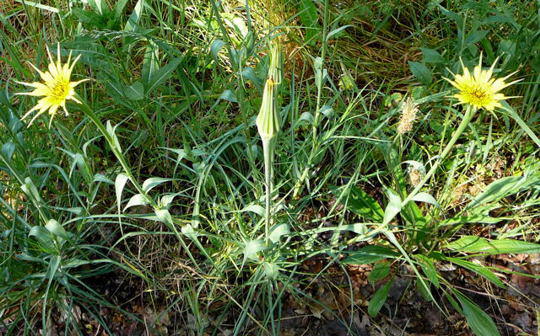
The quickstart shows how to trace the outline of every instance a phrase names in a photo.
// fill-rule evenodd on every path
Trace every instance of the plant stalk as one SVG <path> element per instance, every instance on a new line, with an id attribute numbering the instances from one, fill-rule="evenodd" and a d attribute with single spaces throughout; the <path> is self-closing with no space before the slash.
<path id="1" fill-rule="evenodd" d="M 466 110 L 463 118 L 457 129 L 452 136 L 452 137 L 437 160 L 421 181 L 407 197 L 402 204 L 405 205 L 410 201 L 418 194 L 421 189 L 428 181 L 434 174 L 438 168 L 445 158 L 449 153 L 457 141 L 472 119 L 477 109 L 468 106 Z"/>
<path id="2" fill-rule="evenodd" d="M 272 157 L 273 155 L 272 140 L 265 139 L 263 142 L 264 164 L 265 166 L 264 170 L 265 172 L 265 186 L 266 190 L 265 201 L 265 243 L 268 244 L 269 242 L 269 230 L 271 223 L 271 206 L 272 184 Z"/>

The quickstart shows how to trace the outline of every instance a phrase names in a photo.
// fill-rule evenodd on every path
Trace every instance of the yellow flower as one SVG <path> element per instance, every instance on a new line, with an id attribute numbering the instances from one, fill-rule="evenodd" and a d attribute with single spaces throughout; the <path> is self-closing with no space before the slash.
<path id="1" fill-rule="evenodd" d="M 504 82 L 516 72 L 502 78 L 492 78 L 494 67 L 497 59 L 488 70 L 482 70 L 482 56 L 479 63 L 474 69 L 472 73 L 462 64 L 462 68 L 463 74 L 454 75 L 454 80 L 447 79 L 459 92 L 453 96 L 458 99 L 460 104 L 466 104 L 471 106 L 476 109 L 484 108 L 489 111 L 493 111 L 496 107 L 501 107 L 500 101 L 513 97 L 508 97 L 499 92 L 503 89 L 521 80 L 517 80 L 509 83 Z"/>
<path id="2" fill-rule="evenodd" d="M 22 118 L 23 120 L 33 112 L 38 111 L 31 120 L 28 126 L 30 126 L 37 117 L 48 111 L 51 116 L 49 126 L 61 106 L 67 116 L 68 114 L 65 104 L 67 100 L 72 100 L 78 103 L 81 103 L 75 96 L 76 94 L 74 88 L 79 84 L 89 79 L 72 82 L 70 78 L 73 69 L 80 56 L 80 54 L 71 64 L 71 51 L 67 63 L 62 64 L 60 57 L 60 46 L 58 43 L 57 62 L 54 61 L 48 48 L 47 51 L 50 61 L 48 71 L 42 72 L 30 62 L 30 64 L 39 74 L 43 82 L 32 82 L 34 83 L 16 82 L 35 89 L 29 92 L 16 93 L 19 95 L 26 95 L 42 97 L 33 108 L 28 111 Z"/>

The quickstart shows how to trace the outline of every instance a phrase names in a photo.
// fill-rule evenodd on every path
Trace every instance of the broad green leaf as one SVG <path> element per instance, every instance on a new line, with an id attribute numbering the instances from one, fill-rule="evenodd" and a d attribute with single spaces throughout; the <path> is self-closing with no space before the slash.
<path id="1" fill-rule="evenodd" d="M 464 317 L 465 316 L 469 326 L 474 333 L 478 336 L 501 336 L 495 324 L 491 318 L 479 307 L 462 294 L 460 293 L 456 293 L 456 296 L 460 303 Z"/>
<path id="2" fill-rule="evenodd" d="M 155 213 L 158 219 L 162 222 L 170 226 L 174 225 L 172 217 L 169 211 L 165 209 L 155 209 Z"/>
<path id="3" fill-rule="evenodd" d="M 462 236 L 461 238 L 446 245 L 446 248 L 456 251 L 468 253 L 504 254 L 510 253 L 517 254 L 529 254 L 540 253 L 540 244 L 533 243 L 510 239 L 490 240 L 481 237 L 473 236 Z"/>
<path id="4" fill-rule="evenodd" d="M 535 171 L 531 172 L 527 171 L 523 176 L 510 176 L 499 179 L 489 184 L 483 192 L 475 197 L 467 206 L 466 210 L 473 208 L 479 205 L 497 201 L 503 198 L 529 188 L 540 183 L 540 173 Z"/>
<path id="5" fill-rule="evenodd" d="M 168 79 L 177 68 L 180 64 L 183 58 L 176 58 L 171 60 L 168 64 L 156 71 L 149 81 L 147 91 L 147 95 L 163 82 Z"/>
<path id="6" fill-rule="evenodd" d="M 269 238 L 273 243 L 275 243 L 279 242 L 280 238 L 284 235 L 288 234 L 290 232 L 288 224 L 281 224 L 274 227 L 271 232 Z"/>
<path id="7" fill-rule="evenodd" d="M 413 201 L 422 202 L 434 205 L 438 207 L 439 205 L 435 198 L 431 195 L 425 192 L 421 192 L 417 194 L 412 198 Z"/>
<path id="8" fill-rule="evenodd" d="M 488 31 L 483 30 L 479 30 L 471 33 L 467 36 L 464 42 L 465 47 L 466 46 L 476 43 L 480 41 L 487 35 Z"/>
<path id="9" fill-rule="evenodd" d="M 256 204 L 250 204 L 240 211 L 243 212 L 252 212 L 260 216 L 264 216 L 265 209 L 261 206 Z"/>
<path id="10" fill-rule="evenodd" d="M 24 181 L 26 182 L 21 186 L 22 191 L 35 202 L 36 202 L 36 207 L 37 205 L 42 203 L 42 200 L 36 187 L 30 177 L 26 177 Z"/>
<path id="11" fill-rule="evenodd" d="M 445 62 L 443 58 L 440 54 L 440 53 L 433 49 L 427 48 L 420 48 L 422 52 L 423 56 L 423 61 L 426 63 L 443 63 Z"/>
<path id="12" fill-rule="evenodd" d="M 114 8 L 114 15 L 117 19 L 121 17 L 123 12 L 126 5 L 129 0 L 118 0 Z"/>
<path id="13" fill-rule="evenodd" d="M 133 206 L 145 205 L 149 203 L 149 201 L 144 195 L 140 194 L 135 194 L 135 195 L 131 197 L 124 209 L 124 211 Z"/>
<path id="14" fill-rule="evenodd" d="M 440 283 L 438 277 L 438 273 L 434 264 L 433 260 L 423 255 L 414 255 L 415 258 L 419 263 L 424 273 L 432 284 L 436 287 L 438 288 L 440 287 Z"/>
<path id="15" fill-rule="evenodd" d="M 13 142 L 10 141 L 2 145 L 2 150 L 1 148 L 2 154 L 5 158 L 5 159 L 10 160 L 12 157 L 15 150 L 15 146 Z"/>
<path id="16" fill-rule="evenodd" d="M 383 262 L 376 263 L 372 270 L 369 274 L 368 277 L 368 281 L 373 284 L 380 280 L 384 279 L 386 277 L 390 274 L 390 262 L 385 261 L 381 261 Z"/>
<path id="17" fill-rule="evenodd" d="M 389 189 L 387 189 L 387 193 L 389 200 L 384 212 L 384 216 L 382 224 L 385 225 L 389 224 L 392 219 L 401 211 L 402 205 L 401 199 L 398 194 L 397 194 L 393 191 Z"/>
<path id="18" fill-rule="evenodd" d="M 56 236 L 62 238 L 60 239 L 68 240 L 69 236 L 65 229 L 55 220 L 54 219 L 50 219 L 45 226 L 46 229 L 51 233 Z"/>
<path id="19" fill-rule="evenodd" d="M 455 264 L 465 268 L 478 274 L 492 282 L 501 288 L 505 288 L 504 283 L 492 272 L 488 268 L 484 266 L 473 263 L 469 261 L 464 260 L 457 258 L 446 257 L 445 259 Z"/>
<path id="20" fill-rule="evenodd" d="M 262 240 L 253 240 L 245 243 L 244 250 L 244 259 L 257 260 L 258 260 L 258 252 L 259 252 L 265 249 L 265 246 Z"/>
<path id="21" fill-rule="evenodd" d="M 217 61 L 219 52 L 226 44 L 224 41 L 218 39 L 214 41 L 213 41 L 210 47 L 210 51 L 213 57 L 214 57 Z"/>
<path id="22" fill-rule="evenodd" d="M 415 280 L 416 288 L 417 290 L 426 301 L 432 301 L 432 295 L 420 280 L 421 279 L 417 278 Z"/>
<path id="23" fill-rule="evenodd" d="M 379 312 L 382 307 L 386 301 L 390 287 L 394 280 L 390 280 L 377 290 L 376 292 L 369 302 L 368 307 L 368 313 L 371 317 L 375 317 Z"/>
<path id="24" fill-rule="evenodd" d="M 173 181 L 173 179 L 169 178 L 152 177 L 145 180 L 142 187 L 145 192 L 149 192 L 151 190 L 155 187 L 161 184 L 166 182 Z"/>
<path id="25" fill-rule="evenodd" d="M 118 174 L 115 180 L 115 189 L 117 205 L 118 212 L 122 211 L 121 210 L 122 193 L 125 186 L 128 180 L 128 176 L 124 174 L 120 173 L 121 174 Z"/>
<path id="26" fill-rule="evenodd" d="M 360 249 L 356 251 L 350 252 L 348 257 L 345 258 L 342 262 L 346 264 L 360 265 L 363 264 L 370 264 L 375 262 L 381 260 L 388 258 L 396 258 L 399 254 L 386 247 L 379 246 L 375 245 L 370 245 Z"/>
<path id="27" fill-rule="evenodd" d="M 147 45 L 143 62 L 141 77 L 142 82 L 145 88 L 148 88 L 150 81 L 158 70 L 159 68 L 158 53 L 159 49 L 157 45 L 150 40 L 149 40 Z"/>
<path id="28" fill-rule="evenodd" d="M 376 222 L 381 222 L 385 213 L 377 201 L 362 190 L 354 186 L 350 187 L 350 193 L 347 202 L 347 209 L 364 218 Z"/>
<path id="29" fill-rule="evenodd" d="M 321 30 L 319 23 L 318 25 L 319 15 L 317 9 L 313 0 L 300 0 L 299 7 L 299 14 L 300 20 L 306 30 L 306 41 L 312 44 L 314 43 L 313 39 L 317 33 Z"/>
<path id="30" fill-rule="evenodd" d="M 138 27 L 138 24 L 142 15 L 143 9 L 145 4 L 144 0 L 138 0 L 136 4 L 131 15 L 130 16 L 125 26 L 124 31 L 130 32 L 131 31 L 136 31 Z"/>
<path id="31" fill-rule="evenodd" d="M 53 239 L 51 234 L 49 230 L 42 226 L 33 226 L 30 230 L 28 236 L 31 237 L 35 237 L 39 243 L 40 247 L 44 250 L 49 253 L 54 253 L 55 247 Z"/>
<path id="32" fill-rule="evenodd" d="M 145 98 L 144 85 L 139 81 L 135 81 L 132 85 L 125 87 L 125 89 L 124 93 L 127 98 L 134 101 L 141 100 Z"/>
<path id="33" fill-rule="evenodd" d="M 425 85 L 429 85 L 432 81 L 432 75 L 430 70 L 422 63 L 410 61 L 408 63 L 411 71 L 418 81 Z"/>
<path id="34" fill-rule="evenodd" d="M 228 89 L 223 91 L 219 98 L 219 100 L 225 100 L 234 103 L 238 103 L 238 101 L 233 91 L 232 91 Z"/>

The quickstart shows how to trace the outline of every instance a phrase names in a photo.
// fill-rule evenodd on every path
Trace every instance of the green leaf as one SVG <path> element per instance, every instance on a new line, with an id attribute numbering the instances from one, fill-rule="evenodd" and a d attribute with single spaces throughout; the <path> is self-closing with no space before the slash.
<path id="1" fill-rule="evenodd" d="M 393 281 L 391 280 L 390 280 L 377 290 L 373 297 L 372 298 L 369 302 L 368 307 L 368 313 L 371 317 L 375 317 L 378 313 L 384 304 L 388 296 L 388 293 L 390 288 Z"/>
<path id="2" fill-rule="evenodd" d="M 376 222 L 381 222 L 384 215 L 384 211 L 376 200 L 362 190 L 354 186 L 350 187 L 350 193 L 347 202 L 347 209 L 364 218 Z"/>
<path id="3" fill-rule="evenodd" d="M 37 206 L 43 202 L 37 189 L 30 177 L 26 177 L 24 181 L 26 182 L 21 186 L 22 191 L 35 202 Z"/>
<path id="4" fill-rule="evenodd" d="M 326 37 L 326 41 L 328 41 L 336 35 L 343 31 L 344 30 L 349 27 L 352 27 L 352 25 L 346 25 L 341 27 L 340 27 L 333 30 L 328 33 Z"/>
<path id="5" fill-rule="evenodd" d="M 423 56 L 423 61 L 426 63 L 443 63 L 445 62 L 442 56 L 435 49 L 427 48 L 420 48 L 422 52 Z"/>
<path id="6" fill-rule="evenodd" d="M 376 263 L 372 270 L 368 276 L 368 281 L 373 284 L 380 280 L 384 279 L 386 277 L 390 274 L 390 262 L 385 261 L 381 261 L 383 262 Z"/>
<path id="7" fill-rule="evenodd" d="M 2 154 L 8 160 L 10 160 L 12 157 L 15 150 L 15 146 L 13 142 L 7 142 L 2 145 L 2 150 L 1 148 Z"/>
<path id="8" fill-rule="evenodd" d="M 456 241 L 450 243 L 445 246 L 447 248 L 456 251 L 468 253 L 504 254 L 512 253 L 513 254 L 529 254 L 540 253 L 540 244 L 533 243 L 510 239 L 490 240 L 481 237 L 473 236 L 463 236 Z"/>
<path id="9" fill-rule="evenodd" d="M 170 226 L 174 225 L 172 217 L 169 211 L 165 209 L 155 209 L 155 213 L 157 217 L 159 220 L 160 221 Z"/>
<path id="10" fill-rule="evenodd" d="M 478 274 L 502 288 L 506 287 L 502 281 L 492 272 L 488 268 L 484 266 L 480 265 L 464 260 L 457 258 L 446 257 L 445 259 L 455 264 L 465 268 Z"/>
<path id="11" fill-rule="evenodd" d="M 413 201 L 422 202 L 434 205 L 438 207 L 439 207 L 439 205 L 435 198 L 431 195 L 425 192 L 421 192 L 417 194 L 412 198 Z"/>
<path id="12" fill-rule="evenodd" d="M 540 146 L 540 140 L 534 132 L 528 125 L 517 113 L 507 102 L 503 101 L 502 103 L 503 105 L 503 109 L 509 113 L 510 115 L 518 124 L 523 130 L 535 143 L 539 148 Z"/>
<path id="13" fill-rule="evenodd" d="M 145 205 L 149 203 L 149 200 L 144 195 L 140 194 L 135 194 L 135 195 L 131 197 L 124 209 L 124 211 L 133 206 Z"/>
<path id="14" fill-rule="evenodd" d="M 258 252 L 259 252 L 265 249 L 265 248 L 264 244 L 262 240 L 253 240 L 246 242 L 246 243 L 244 247 L 244 260 L 247 259 L 254 260 L 258 260 Z"/>
<path id="15" fill-rule="evenodd" d="M 125 176 L 127 175 L 120 173 L 122 174 L 118 174 L 115 180 L 115 189 L 117 205 L 118 212 L 122 211 L 121 210 L 122 193 L 125 186 L 128 180 L 128 176 Z"/>
<path id="16" fill-rule="evenodd" d="M 432 81 L 432 75 L 430 70 L 422 63 L 410 61 L 408 63 L 412 73 L 417 79 L 420 82 L 425 85 L 429 85 Z"/>
<path id="17" fill-rule="evenodd" d="M 68 240 L 69 236 L 65 229 L 55 220 L 54 219 L 50 219 L 45 226 L 46 229 L 51 233 L 56 236 L 61 238 L 62 239 Z"/>
<path id="18" fill-rule="evenodd" d="M 464 42 L 464 46 L 468 46 L 468 45 L 476 43 L 482 40 L 487 35 L 488 31 L 484 30 L 479 30 L 473 32 L 467 36 Z"/>
<path id="19" fill-rule="evenodd" d="M 290 232 L 288 224 L 282 224 L 275 226 L 271 232 L 269 238 L 273 243 L 275 243 L 279 242 L 280 238 L 284 235 L 288 234 Z"/>
<path id="20" fill-rule="evenodd" d="M 142 187 L 145 192 L 149 192 L 151 190 L 155 187 L 161 184 L 167 182 L 175 180 L 170 178 L 151 177 L 145 180 Z"/>
<path id="21" fill-rule="evenodd" d="M 180 64 L 183 58 L 175 58 L 166 65 L 159 69 L 160 70 L 155 71 L 154 75 L 150 79 L 148 85 L 147 94 L 154 90 L 158 86 L 163 82 L 168 79 Z"/>
<path id="22" fill-rule="evenodd" d="M 214 59 L 216 60 L 218 59 L 219 51 L 227 44 L 223 41 L 218 39 L 214 41 L 213 41 L 210 47 L 210 51 Z"/>
<path id="23" fill-rule="evenodd" d="M 136 4 L 131 15 L 130 16 L 125 26 L 124 31 L 130 32 L 131 31 L 136 31 L 138 27 L 138 24 L 142 15 L 143 10 L 145 3 L 144 5 L 144 0 L 139 0 Z"/>
<path id="24" fill-rule="evenodd" d="M 389 200 L 389 201 L 385 209 L 384 216 L 382 224 L 385 225 L 389 224 L 392 219 L 401 211 L 402 205 L 401 199 L 397 193 L 390 189 L 387 189 L 387 193 Z"/>
<path id="25" fill-rule="evenodd" d="M 374 245 L 370 245 L 360 249 L 356 251 L 350 252 L 349 256 L 342 261 L 343 263 L 348 264 L 358 265 L 365 264 L 370 264 L 388 258 L 395 258 L 400 255 L 388 248 L 380 246 Z"/>
<path id="26" fill-rule="evenodd" d="M 148 88 L 151 79 L 159 69 L 158 54 L 159 49 L 157 45 L 149 40 L 148 45 L 147 45 L 143 62 L 141 77 L 141 80 L 145 88 Z"/>
<path id="27" fill-rule="evenodd" d="M 474 333 L 478 336 L 501 336 L 494 322 L 483 310 L 461 293 L 455 292 L 456 296 L 460 303 L 463 313 L 464 317 L 465 316 L 469 326 Z"/>
<path id="28" fill-rule="evenodd" d="M 125 87 L 125 89 L 124 93 L 127 98 L 134 101 L 141 100 L 145 98 L 144 85 L 139 81 L 135 81 L 132 85 Z"/>
<path id="29" fill-rule="evenodd" d="M 311 44 L 315 42 L 313 40 L 317 33 L 321 32 L 321 28 L 318 22 L 319 17 L 317 9 L 313 0 L 301 0 L 299 5 L 299 14 L 300 20 L 305 27 L 306 31 L 306 40 Z"/>
<path id="30" fill-rule="evenodd" d="M 440 287 L 440 283 L 438 277 L 438 273 L 434 264 L 433 260 L 423 255 L 414 255 L 415 258 L 419 263 L 424 273 L 432 284 L 438 288 Z M 423 285 L 422 288 L 424 288 Z"/>
<path id="31" fill-rule="evenodd" d="M 499 179 L 489 184 L 483 192 L 475 197 L 467 206 L 466 210 L 476 207 L 483 204 L 499 201 L 500 199 L 530 188 L 535 185 L 540 184 L 540 173 L 535 171 L 531 172 L 527 171 L 523 176 L 510 176 Z"/>
<path id="32" fill-rule="evenodd" d="M 54 253 L 55 246 L 54 243 L 52 236 L 49 230 L 42 226 L 33 226 L 30 230 L 28 236 L 31 237 L 35 237 L 39 243 L 40 247 L 44 250 L 49 253 Z"/>

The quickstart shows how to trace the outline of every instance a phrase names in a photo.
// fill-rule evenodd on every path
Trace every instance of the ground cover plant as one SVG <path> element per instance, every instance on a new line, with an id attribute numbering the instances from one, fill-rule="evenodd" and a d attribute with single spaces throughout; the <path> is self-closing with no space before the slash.
<path id="1" fill-rule="evenodd" d="M 364 1 L 104 0 L 4 0 L 0 5 L 0 125 L 0 187 L 0 335 L 534 335 L 538 333 L 540 254 L 539 234 L 540 196 L 539 128 L 540 8 L 539 1 L 457 0 Z"/>

